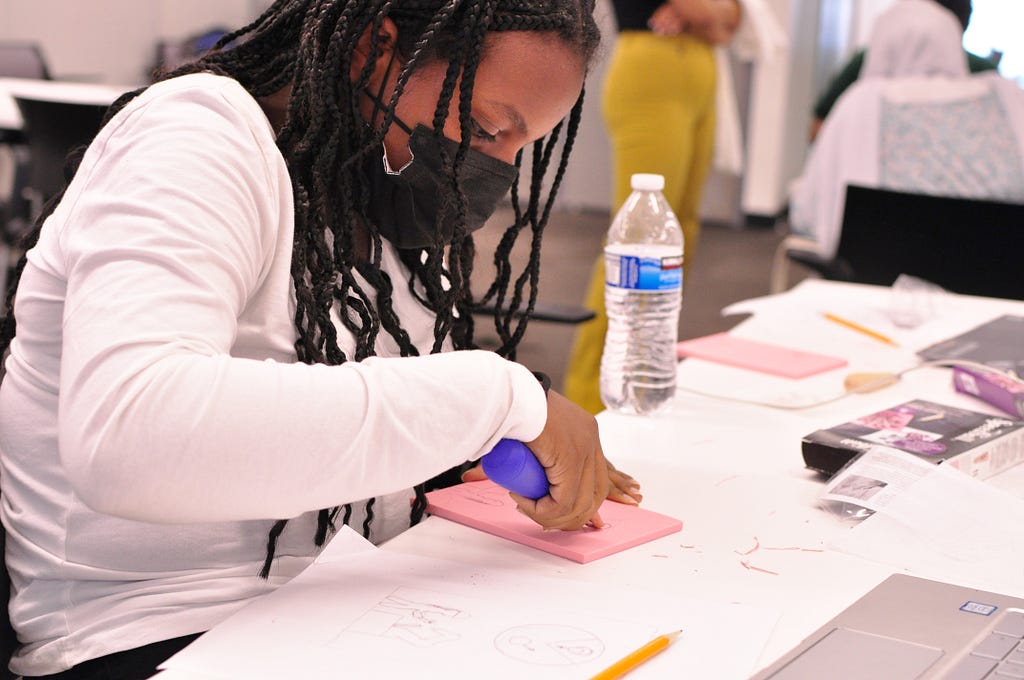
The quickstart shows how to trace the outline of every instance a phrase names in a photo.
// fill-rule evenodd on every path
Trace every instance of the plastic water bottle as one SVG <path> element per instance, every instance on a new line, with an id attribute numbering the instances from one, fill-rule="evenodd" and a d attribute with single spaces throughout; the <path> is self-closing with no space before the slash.
<path id="1" fill-rule="evenodd" d="M 675 351 L 682 291 L 683 234 L 679 223 L 663 195 L 664 176 L 652 174 L 634 174 L 630 180 L 633 191 L 615 217 L 609 230 L 605 250 L 605 302 L 608 319 L 608 328 L 601 365 L 600 384 L 602 401 L 609 410 L 626 413 L 649 414 L 663 407 L 675 394 L 677 361 Z"/>

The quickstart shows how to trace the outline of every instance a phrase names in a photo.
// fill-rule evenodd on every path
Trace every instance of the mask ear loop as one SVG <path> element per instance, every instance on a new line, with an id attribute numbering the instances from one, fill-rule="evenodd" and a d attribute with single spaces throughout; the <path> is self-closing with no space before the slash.
<path id="1" fill-rule="evenodd" d="M 380 86 L 376 95 L 368 90 L 364 89 L 364 93 L 371 101 L 374 104 L 376 111 L 385 115 L 384 123 L 387 124 L 388 105 L 384 103 L 383 96 L 392 69 L 396 58 L 397 48 L 393 49 Z M 396 111 L 391 111 L 391 121 L 398 125 L 405 132 L 410 135 L 412 134 L 412 129 L 398 117 Z M 381 133 L 386 132 L 386 129 L 382 128 Z"/>
<path id="2" fill-rule="evenodd" d="M 377 95 L 364 88 L 364 93 L 374 105 L 375 109 L 374 119 L 377 113 L 383 113 L 385 117 L 384 123 L 387 123 L 388 108 L 383 101 L 383 95 L 396 58 L 397 48 L 393 48 L 389 61 Z M 387 152 L 383 142 L 383 135 L 386 131 L 382 126 L 381 133 L 382 159 L 385 173 L 394 176 L 398 176 L 415 161 L 415 154 L 409 146 L 410 159 L 397 170 L 393 169 L 387 157 Z M 411 137 L 412 129 L 398 117 L 396 112 L 391 111 L 391 120 Z"/>

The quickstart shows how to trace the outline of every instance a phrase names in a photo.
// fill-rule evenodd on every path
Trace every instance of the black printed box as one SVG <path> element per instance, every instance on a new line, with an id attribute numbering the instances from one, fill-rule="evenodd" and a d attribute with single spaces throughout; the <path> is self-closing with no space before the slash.
<path id="1" fill-rule="evenodd" d="M 803 437 L 801 445 L 805 466 L 831 476 L 856 455 L 874 446 L 883 446 L 908 452 L 934 462 L 950 465 L 972 476 L 983 479 L 998 473 L 1024 460 L 1024 421 L 981 413 L 922 400 L 915 400 L 832 427 L 816 431 Z"/>

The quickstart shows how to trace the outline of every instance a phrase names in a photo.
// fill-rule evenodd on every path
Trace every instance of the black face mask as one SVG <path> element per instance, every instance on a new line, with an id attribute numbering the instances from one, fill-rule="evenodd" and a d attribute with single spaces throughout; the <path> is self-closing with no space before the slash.
<path id="1" fill-rule="evenodd" d="M 412 159 L 397 172 L 389 168 L 385 155 L 369 154 L 363 166 L 370 183 L 369 218 L 375 223 L 381 236 L 400 249 L 419 249 L 444 246 L 451 242 L 455 229 L 455 198 L 445 171 L 444 157 L 454 158 L 459 144 L 448 138 L 439 139 L 423 124 L 411 131 L 396 118 L 396 123 L 410 134 L 409 143 Z M 459 184 L 466 199 L 465 227 L 468 233 L 481 228 L 492 214 L 517 177 L 517 167 L 470 148 L 461 166 Z"/>

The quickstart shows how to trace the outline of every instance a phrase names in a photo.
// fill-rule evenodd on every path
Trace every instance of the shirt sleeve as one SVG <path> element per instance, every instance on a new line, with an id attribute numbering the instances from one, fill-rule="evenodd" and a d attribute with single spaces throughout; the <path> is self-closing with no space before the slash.
<path id="1" fill-rule="evenodd" d="M 272 259 L 280 207 L 270 160 L 276 150 L 258 110 L 243 112 L 227 93 L 213 90 L 167 95 L 124 112 L 97 139 L 54 217 L 67 278 L 57 433 L 62 461 L 77 493 L 95 510 L 132 519 L 157 522 L 190 522 L 292 517 L 307 511 L 408 488 L 452 466 L 484 454 L 503 436 L 528 441 L 540 434 L 547 416 L 543 388 L 526 368 L 481 350 L 420 357 L 371 359 L 334 366 L 251 360 L 229 356 L 240 314 Z"/>

